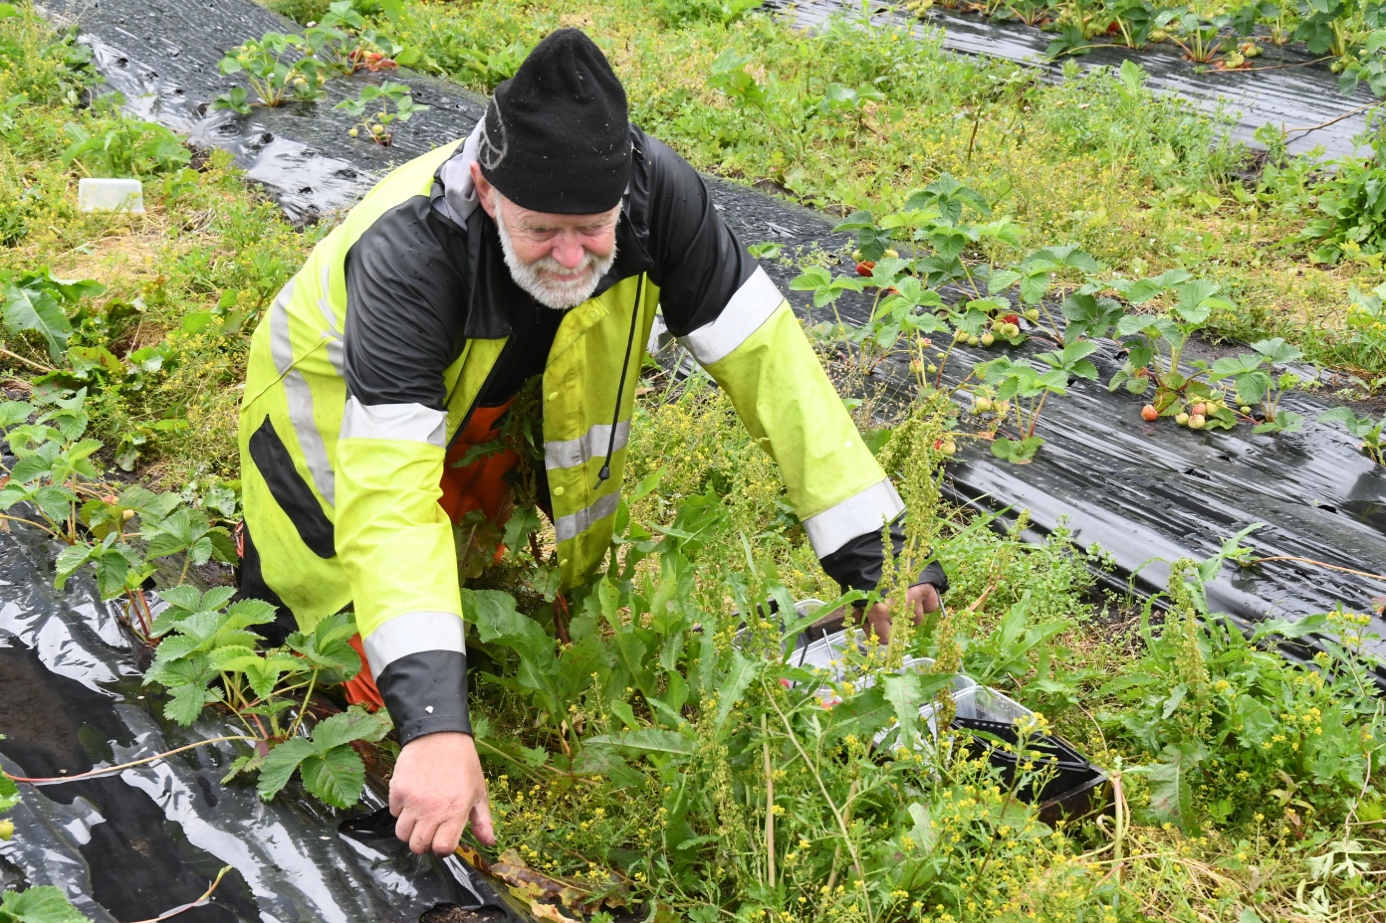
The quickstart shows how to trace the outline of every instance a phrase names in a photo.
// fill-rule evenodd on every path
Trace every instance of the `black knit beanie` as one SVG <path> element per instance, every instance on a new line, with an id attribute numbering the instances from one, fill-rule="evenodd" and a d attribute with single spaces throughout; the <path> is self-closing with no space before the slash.
<path id="1" fill-rule="evenodd" d="M 535 211 L 562 214 L 597 214 L 617 206 L 629 182 L 631 153 L 626 93 L 600 49 L 580 30 L 567 28 L 552 32 L 533 49 L 512 78 L 499 85 L 487 109 L 478 154 L 482 173 L 504 196 L 521 207 Z"/>

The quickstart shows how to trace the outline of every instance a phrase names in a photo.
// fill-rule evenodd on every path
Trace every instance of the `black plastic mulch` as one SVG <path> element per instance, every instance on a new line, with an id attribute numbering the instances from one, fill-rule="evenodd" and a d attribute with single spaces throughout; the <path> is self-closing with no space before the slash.
<path id="1" fill-rule="evenodd" d="M 1269 524 L 1249 540 L 1260 554 L 1302 556 L 1379 573 L 1386 571 L 1386 470 L 1373 465 L 1341 430 L 1312 423 L 1294 435 L 1195 432 L 1139 420 L 1140 399 L 1079 381 L 1068 398 L 1048 403 L 1039 431 L 1048 441 L 1033 464 L 1015 467 L 992 458 L 985 446 L 965 442 L 947 477 L 955 496 L 987 509 L 1030 509 L 1034 537 L 1066 520 L 1081 544 L 1099 543 L 1141 592 L 1160 590 L 1169 566 L 1150 559 L 1209 556 L 1230 533 L 1256 521 Z M 15 813 L 17 839 L 0 847 L 0 877 L 64 885 L 96 921 L 147 916 L 196 897 L 222 863 L 235 865 L 210 908 L 194 911 L 187 919 L 288 920 L 414 920 L 435 901 L 474 904 L 493 899 L 463 866 L 415 859 L 389 837 L 366 840 L 336 831 L 336 819 L 288 796 L 264 806 L 247 786 L 218 784 L 232 750 L 209 747 L 111 779 L 31 790 Z M 245 0 L 191 3 L 107 0 L 94 4 L 53 0 L 51 13 L 82 9 L 79 24 L 111 86 L 125 93 L 132 110 L 189 134 L 194 143 L 227 147 L 292 217 L 308 219 L 348 205 L 390 164 L 466 135 L 482 111 L 481 100 L 440 81 L 407 75 L 416 99 L 435 107 L 404 125 L 389 150 L 347 137 L 351 119 L 325 105 L 257 111 L 245 120 L 206 108 L 229 84 L 214 67 L 222 51 L 267 30 L 288 31 L 293 25 Z M 110 612 L 83 586 L 60 595 L 51 590 L 53 548 L 0 535 L 0 699 L 10 702 L 0 714 L 0 755 L 8 772 L 40 774 L 136 757 L 227 730 L 210 720 L 186 732 L 169 727 L 152 700 L 141 700 L 133 655 Z M 1227 569 L 1208 586 L 1211 605 L 1245 623 L 1273 614 L 1293 618 L 1343 605 L 1362 612 L 1383 589 L 1372 582 L 1288 562 L 1235 573 Z M 838 251 L 847 241 L 817 214 L 712 178 L 719 209 L 743 240 Z M 881 368 L 881 383 L 907 398 L 909 377 L 899 362 Z M 1312 417 L 1324 405 L 1298 393 L 1285 401 L 1286 408 Z M 1096 358 L 1104 380 L 1119 364 L 1113 343 Z M 963 349 L 957 370 L 995 354 Z M 767 268 L 784 288 L 796 270 L 771 263 Z M 846 314 L 861 320 L 861 305 L 846 304 Z"/>
<path id="2" fill-rule="evenodd" d="M 1320 147 L 1324 158 L 1370 154 L 1370 150 L 1353 142 L 1367 128 L 1367 114 L 1361 108 L 1379 101 L 1363 83 L 1350 93 L 1340 92 L 1338 77 L 1298 46 L 1277 47 L 1263 36 L 1254 36 L 1265 54 L 1250 60 L 1253 70 L 1222 70 L 1184 60 L 1178 47 L 1168 42 L 1136 50 L 1094 39 L 1095 46 L 1086 54 L 1047 61 L 1044 53 L 1055 35 L 1014 20 L 992 19 L 938 9 L 929 10 L 923 22 L 909 12 L 883 3 L 870 3 L 869 20 L 874 27 L 908 27 L 918 37 L 940 36 L 942 47 L 957 52 L 1013 61 L 1037 67 L 1047 80 L 1059 80 L 1065 65 L 1077 66 L 1082 72 L 1097 67 L 1119 68 L 1128 59 L 1146 69 L 1150 89 L 1180 96 L 1212 116 L 1220 112 L 1231 120 L 1231 138 L 1260 148 L 1252 135 L 1267 123 L 1288 131 L 1288 150 L 1295 154 L 1307 154 Z M 862 4 L 853 0 L 766 0 L 764 8 L 784 14 L 803 27 L 820 28 L 832 16 L 855 15 L 860 20 Z"/>

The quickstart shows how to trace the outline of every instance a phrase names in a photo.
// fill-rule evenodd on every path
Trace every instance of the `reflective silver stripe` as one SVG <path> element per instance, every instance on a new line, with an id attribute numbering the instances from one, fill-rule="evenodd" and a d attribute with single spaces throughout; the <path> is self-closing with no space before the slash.
<path id="1" fill-rule="evenodd" d="M 334 334 L 330 335 L 324 334 L 328 338 L 325 347 L 329 360 L 339 378 L 344 378 L 344 344 L 339 335 Z"/>
<path id="2" fill-rule="evenodd" d="M 271 353 L 277 371 L 283 376 L 293 364 L 293 352 L 289 332 L 287 305 L 291 297 L 296 277 L 291 277 L 276 297 L 270 309 L 271 327 Z"/>
<path id="3" fill-rule="evenodd" d="M 339 439 L 383 439 L 425 443 L 441 448 L 445 447 L 446 413 L 416 403 L 364 405 L 355 396 L 347 398 Z"/>
<path id="4" fill-rule="evenodd" d="M 879 532 L 884 524 L 894 520 L 904 509 L 904 504 L 888 478 L 865 489 L 828 509 L 803 521 L 803 525 L 817 556 L 821 559 L 840 548 L 849 541 L 872 531 Z"/>
<path id="5" fill-rule="evenodd" d="M 618 508 L 622 492 L 618 490 L 600 498 L 590 506 L 571 514 L 559 517 L 555 524 L 556 541 L 561 542 L 574 538 L 580 533 L 586 530 L 594 523 L 614 513 Z"/>
<path id="6" fill-rule="evenodd" d="M 415 611 L 398 616 L 381 624 L 363 643 L 372 672 L 377 679 L 389 664 L 409 655 L 432 651 L 449 651 L 465 653 L 464 621 L 458 614 L 432 611 Z"/>
<path id="7" fill-rule="evenodd" d="M 312 389 L 295 366 L 290 331 L 288 304 L 294 284 L 292 278 L 280 292 L 272 306 L 270 316 L 272 357 L 277 369 L 283 376 L 289 419 L 318 493 L 330 505 L 335 505 L 335 475 L 328 461 L 325 445 L 314 418 Z"/>
<path id="8" fill-rule="evenodd" d="M 337 318 L 330 304 L 329 296 L 330 292 L 330 275 L 331 265 L 326 260 L 321 277 L 321 294 L 318 300 L 318 306 L 333 336 L 340 336 L 337 327 Z"/>
<path id="9" fill-rule="evenodd" d="M 615 442 L 611 442 L 612 426 L 608 424 L 596 424 L 582 436 L 570 440 L 544 442 L 546 470 L 569 468 L 580 465 L 595 457 L 605 458 L 610 444 L 613 452 L 626 446 L 629 438 L 630 420 L 622 420 L 615 426 Z"/>
<path id="10" fill-rule="evenodd" d="M 338 377 L 344 377 L 344 347 L 343 336 L 337 325 L 337 319 L 330 303 L 330 264 L 326 264 L 322 272 L 321 281 L 321 295 L 318 301 L 319 308 L 330 329 L 322 333 L 327 342 L 325 346 L 329 361 Z"/>
<path id="11" fill-rule="evenodd" d="M 758 268 L 738 289 L 716 319 L 680 338 L 681 342 L 701 365 L 706 366 L 726 357 L 761 327 L 785 302 L 784 296 L 762 268 Z"/>

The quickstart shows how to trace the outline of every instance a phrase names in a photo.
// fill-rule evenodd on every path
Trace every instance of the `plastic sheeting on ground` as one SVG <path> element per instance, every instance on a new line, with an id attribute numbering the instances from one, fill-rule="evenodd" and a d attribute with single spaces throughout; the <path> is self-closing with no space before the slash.
<path id="1" fill-rule="evenodd" d="M 870 4 L 870 23 L 883 27 L 907 26 L 919 38 L 940 33 L 944 49 L 1041 66 L 1049 79 L 1057 79 L 1068 61 L 1085 70 L 1103 66 L 1117 68 L 1127 59 L 1141 65 L 1149 75 L 1148 87 L 1183 97 L 1211 115 L 1221 110 L 1233 119 L 1231 134 L 1234 139 L 1259 147 L 1252 135 L 1267 123 L 1285 129 L 1312 129 L 1290 132 L 1287 148 L 1293 154 L 1305 154 L 1321 146 L 1324 158 L 1370 154 L 1369 149 L 1357 146 L 1353 139 L 1366 130 L 1368 113 L 1360 110 L 1378 100 L 1364 84 L 1348 95 L 1339 91 L 1338 76 L 1294 48 L 1280 48 L 1261 38 L 1264 55 L 1251 60 L 1258 70 L 1219 70 L 1207 65 L 1194 65 L 1181 57 L 1176 46 L 1158 43 L 1140 51 L 1112 44 L 1097 44 L 1086 55 L 1066 57 L 1054 62 L 1045 60 L 1045 51 L 1055 36 L 1023 23 L 932 9 L 923 22 L 907 11 L 880 4 Z M 854 0 L 766 0 L 765 7 L 785 14 L 804 27 L 819 28 L 832 16 L 861 15 L 862 5 Z"/>
<path id="2" fill-rule="evenodd" d="M 990 509 L 1030 510 L 1033 535 L 1045 534 L 1065 520 L 1081 545 L 1099 543 L 1123 575 L 1135 574 L 1136 589 L 1148 592 L 1163 588 L 1170 561 L 1186 556 L 1204 558 L 1216 552 L 1225 538 L 1253 522 L 1267 524 L 1248 541 L 1263 556 L 1303 557 L 1376 573 L 1386 573 L 1386 470 L 1366 459 L 1343 429 L 1310 422 L 1297 434 L 1253 435 L 1246 426 L 1229 433 L 1185 430 L 1165 421 L 1146 423 L 1139 418 L 1140 397 L 1109 393 L 1101 383 L 1077 381 L 1066 398 L 1048 402 L 1037 432 L 1048 441 L 1032 465 L 1016 466 L 993 458 L 985 446 L 965 441 L 949 480 L 956 497 Z M 324 212 L 348 203 L 341 197 L 361 187 L 286 187 L 287 177 L 312 177 L 349 169 L 359 180 L 433 146 L 466 136 L 484 110 L 482 100 L 442 81 L 401 74 L 433 108 L 402 126 L 392 149 L 348 138 L 351 118 L 325 104 L 256 111 L 244 120 L 219 112 L 189 120 L 230 84 L 214 67 L 223 51 L 268 29 L 289 30 L 293 25 L 247 0 L 226 0 L 190 8 L 165 0 L 105 0 L 79 17 L 79 27 L 100 51 L 103 71 L 136 110 L 209 141 L 220 137 L 246 163 L 291 161 L 292 170 L 251 172 L 294 213 Z M 1275 562 L 1247 571 L 1226 570 L 1208 586 L 1212 607 L 1247 623 L 1273 614 L 1294 618 L 1343 606 L 1365 612 L 1386 585 L 1293 562 Z M 795 248 L 839 249 L 849 241 L 822 216 L 733 184 L 710 179 L 717 208 L 745 243 L 771 241 Z M 913 386 L 902 361 L 886 362 L 878 372 L 904 398 Z M 1328 405 L 1298 392 L 1284 399 L 1283 408 L 1312 417 Z M 954 374 L 1000 353 L 962 348 L 954 352 Z M 1105 382 L 1118 365 L 1115 343 L 1093 357 Z M 243 140 L 271 136 L 289 155 L 269 157 L 274 144 L 251 153 Z M 766 269 L 785 289 L 796 269 L 771 261 Z M 864 320 L 864 303 L 843 299 L 844 316 Z M 74 0 L 49 0 L 55 12 L 83 8 Z M 1228 75 L 1230 80 L 1267 75 Z"/>
<path id="3" fill-rule="evenodd" d="M 14 840 L 0 844 L 0 879 L 8 884 L 57 885 L 96 923 L 148 918 L 200 897 L 222 866 L 233 866 L 207 906 L 186 913 L 188 921 L 342 921 L 414 921 L 437 903 L 493 908 L 478 919 L 514 919 L 486 881 L 457 861 L 415 857 L 395 837 L 338 832 L 340 820 L 381 806 L 373 792 L 356 812 L 337 813 L 317 805 L 292 786 L 270 803 L 260 801 L 252 784 L 220 782 L 245 744 L 224 743 L 205 746 L 114 775 L 54 785 L 21 785 L 22 803 L 5 816 L 17 825 Z M 23 526 L 0 537 L 0 734 L 0 766 L 14 776 L 55 777 L 128 762 L 202 740 L 239 733 L 232 721 L 210 714 L 191 728 L 180 728 L 162 716 L 163 699 L 140 688 L 140 651 L 122 630 L 112 607 L 100 602 L 88 580 L 78 579 L 62 593 L 52 589 L 53 562 L 59 549 Z"/>

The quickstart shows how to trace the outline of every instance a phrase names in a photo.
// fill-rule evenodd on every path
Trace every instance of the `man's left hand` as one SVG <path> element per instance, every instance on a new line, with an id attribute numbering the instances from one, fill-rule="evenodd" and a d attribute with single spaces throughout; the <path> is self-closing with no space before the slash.
<path id="1" fill-rule="evenodd" d="M 921 625 L 925 614 L 938 611 L 940 607 L 940 600 L 936 589 L 932 584 L 924 583 L 912 587 L 907 591 L 914 626 Z M 882 601 L 873 606 L 865 613 L 865 622 L 876 635 L 879 642 L 884 644 L 889 642 L 892 619 L 892 614 L 888 602 Z"/>

